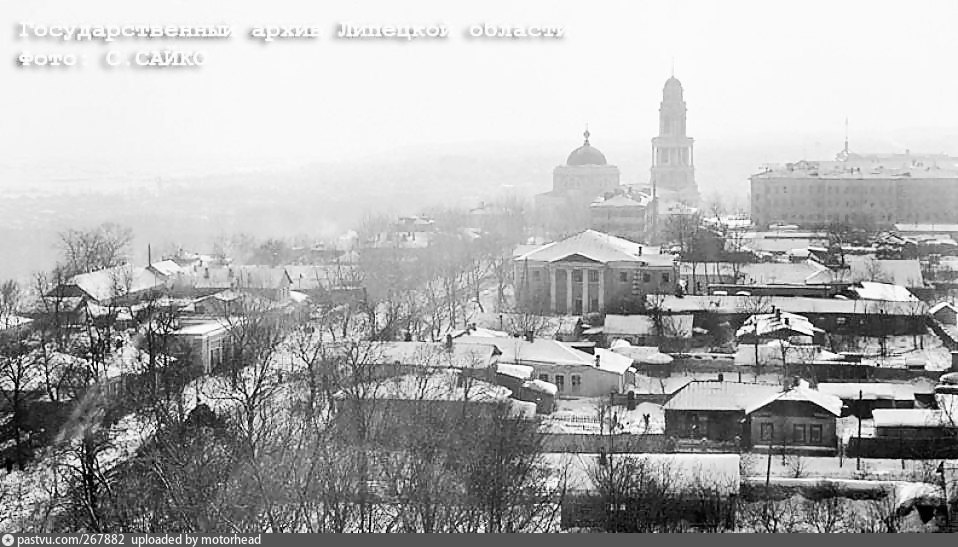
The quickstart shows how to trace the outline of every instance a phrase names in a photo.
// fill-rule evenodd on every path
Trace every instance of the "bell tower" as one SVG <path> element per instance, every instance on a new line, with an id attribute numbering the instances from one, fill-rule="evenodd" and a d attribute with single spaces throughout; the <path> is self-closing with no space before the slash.
<path id="1" fill-rule="evenodd" d="M 652 139 L 652 149 L 653 161 L 651 171 L 651 186 L 656 197 L 668 202 L 680 202 L 694 207 L 698 205 L 699 199 L 698 189 L 694 179 L 694 164 L 693 141 L 686 133 L 687 108 L 684 100 L 682 84 L 673 76 L 666 81 L 663 91 L 663 99 L 660 105 L 660 114 L 659 135 Z"/>

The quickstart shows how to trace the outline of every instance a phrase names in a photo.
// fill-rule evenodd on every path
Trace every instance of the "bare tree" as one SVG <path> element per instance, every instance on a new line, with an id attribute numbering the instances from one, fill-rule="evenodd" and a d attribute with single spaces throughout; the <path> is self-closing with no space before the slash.
<path id="1" fill-rule="evenodd" d="M 71 229 L 59 234 L 63 263 L 68 277 L 80 273 L 86 273 L 118 266 L 126 262 L 129 251 L 129 247 L 133 240 L 133 234 L 130 228 L 112 223 L 104 223 L 94 228 L 86 230 Z"/>

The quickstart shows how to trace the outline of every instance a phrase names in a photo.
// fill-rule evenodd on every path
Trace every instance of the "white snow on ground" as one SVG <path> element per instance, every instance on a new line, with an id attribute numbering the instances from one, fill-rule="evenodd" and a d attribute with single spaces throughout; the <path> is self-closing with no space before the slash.
<path id="1" fill-rule="evenodd" d="M 598 418 L 600 406 L 607 402 L 604 397 L 596 398 L 558 399 L 555 413 L 543 417 L 543 431 L 550 433 L 575 433 L 600 434 L 603 430 Z M 617 421 L 616 433 L 645 434 L 660 434 L 664 432 L 664 413 L 660 405 L 649 403 L 640 403 L 631 412 L 623 406 L 617 406 L 612 409 Z M 649 414 L 649 424 L 646 428 L 644 417 Z M 604 431 L 608 432 L 607 425 Z"/>
<path id="2" fill-rule="evenodd" d="M 31 517 L 50 508 L 51 501 L 66 491 L 66 478 L 70 467 L 79 465 L 76 455 L 69 447 L 78 445 L 78 440 L 74 439 L 61 446 L 49 447 L 22 471 L 18 470 L 0 477 L 0 531 L 31 531 Z M 98 461 L 104 473 L 133 456 L 142 444 L 154 434 L 155 425 L 139 416 L 127 415 L 111 428 L 108 434 L 112 444 L 100 453 Z"/>

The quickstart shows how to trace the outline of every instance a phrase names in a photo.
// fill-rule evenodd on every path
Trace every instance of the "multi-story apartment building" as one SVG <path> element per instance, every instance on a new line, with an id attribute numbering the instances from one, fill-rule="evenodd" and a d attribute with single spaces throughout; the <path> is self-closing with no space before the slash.
<path id="1" fill-rule="evenodd" d="M 751 217 L 758 228 L 780 223 L 810 228 L 826 226 L 835 223 L 888 227 L 898 223 L 958 223 L 958 158 L 941 155 L 921 156 L 909 154 L 873 155 L 848 154 L 847 148 L 833 161 L 806 161 L 766 167 L 764 171 L 751 177 Z"/>

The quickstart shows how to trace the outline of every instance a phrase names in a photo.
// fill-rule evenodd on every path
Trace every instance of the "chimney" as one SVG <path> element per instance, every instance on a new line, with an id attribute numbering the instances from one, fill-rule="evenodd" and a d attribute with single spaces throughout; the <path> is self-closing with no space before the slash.
<path id="1" fill-rule="evenodd" d="M 151 246 L 152 245 L 148 244 L 148 266 L 152 265 L 151 250 Z"/>
<path id="2" fill-rule="evenodd" d="M 209 279 L 209 269 L 210 268 L 206 267 L 204 273 L 204 278 Z"/>
<path id="3" fill-rule="evenodd" d="M 958 351 L 952 351 L 951 354 L 951 367 L 950 371 L 953 372 L 958 372 Z"/>
<path id="4" fill-rule="evenodd" d="M 525 338 L 527 342 L 531 342 L 530 343 L 534 341 L 534 331 L 532 330 L 527 330 L 525 334 Z"/>
<path id="5" fill-rule="evenodd" d="M 717 380 L 720 382 L 724 382 L 724 374 L 720 372 L 718 375 Z"/>
<path id="6" fill-rule="evenodd" d="M 445 350 L 448 351 L 452 351 L 453 345 L 453 338 L 451 334 L 447 334 L 445 340 Z"/>
<path id="7" fill-rule="evenodd" d="M 638 256 L 642 256 L 642 252 L 643 250 L 642 246 L 639 246 L 638 249 Z"/>
<path id="8" fill-rule="evenodd" d="M 597 354 L 596 356 L 595 354 L 595 366 L 598 368 L 600 365 L 600 358 L 601 356 Z"/>

